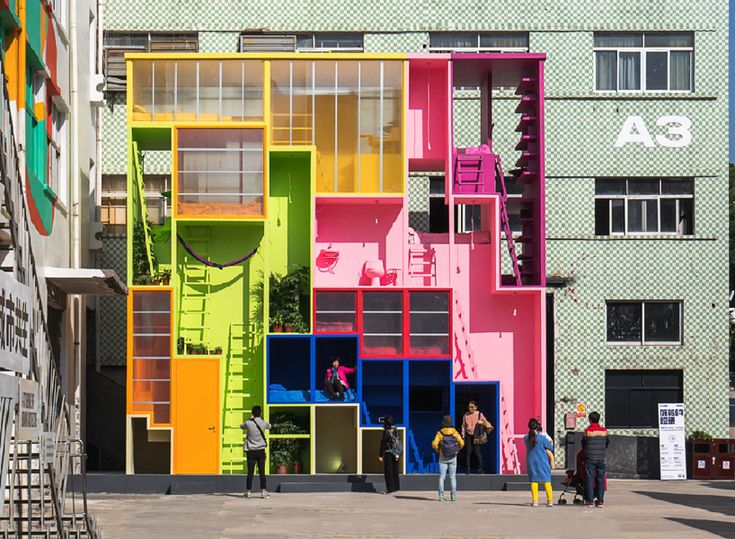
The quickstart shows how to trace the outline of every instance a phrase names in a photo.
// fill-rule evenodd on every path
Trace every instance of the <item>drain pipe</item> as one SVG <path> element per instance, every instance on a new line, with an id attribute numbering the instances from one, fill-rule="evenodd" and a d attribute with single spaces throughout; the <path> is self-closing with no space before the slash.
<path id="1" fill-rule="evenodd" d="M 77 0 L 71 0 L 69 6 L 69 33 L 70 45 L 69 49 L 70 67 L 71 144 L 71 164 L 70 179 L 72 183 L 72 193 L 71 232 L 72 236 L 71 247 L 71 267 L 77 269 L 81 267 L 81 196 L 81 182 L 79 158 L 80 125 L 79 116 L 79 61 Z M 82 327 L 82 298 L 77 296 L 72 300 L 73 310 L 72 332 L 74 341 L 73 364 L 70 370 L 73 374 L 74 407 L 72 416 L 74 421 L 73 430 L 75 438 L 79 438 L 80 405 L 81 401 Z"/>

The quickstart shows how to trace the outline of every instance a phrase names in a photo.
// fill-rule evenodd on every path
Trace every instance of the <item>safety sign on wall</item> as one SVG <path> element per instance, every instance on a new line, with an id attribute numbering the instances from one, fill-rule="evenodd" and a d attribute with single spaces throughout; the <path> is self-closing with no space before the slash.
<path id="1" fill-rule="evenodd" d="M 18 440 L 28 442 L 38 442 L 41 432 L 39 384 L 33 380 L 20 379 L 19 412 L 19 419 L 20 423 L 17 430 L 18 434 Z"/>
<path id="2" fill-rule="evenodd" d="M 660 403 L 658 407 L 660 458 L 660 476 L 662 480 L 686 479 L 686 448 L 684 403 Z"/>

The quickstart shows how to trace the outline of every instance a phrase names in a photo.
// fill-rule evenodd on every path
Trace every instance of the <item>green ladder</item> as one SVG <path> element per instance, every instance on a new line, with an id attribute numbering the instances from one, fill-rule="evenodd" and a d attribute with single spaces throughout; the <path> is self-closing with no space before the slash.
<path id="1" fill-rule="evenodd" d="M 254 384 L 258 382 L 255 370 L 257 361 L 252 352 L 258 348 L 254 336 L 255 332 L 248 329 L 248 323 L 231 323 L 229 329 L 228 350 L 225 377 L 222 438 L 222 474 L 235 474 L 244 473 L 246 464 L 243 448 L 243 433 L 239 426 L 249 417 L 253 405 L 263 403 L 255 402 L 257 390 Z"/>

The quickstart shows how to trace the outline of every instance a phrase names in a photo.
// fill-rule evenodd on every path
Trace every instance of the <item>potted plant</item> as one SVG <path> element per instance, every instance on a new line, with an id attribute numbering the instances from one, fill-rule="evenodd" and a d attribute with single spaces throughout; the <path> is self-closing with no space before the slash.
<path id="1" fill-rule="evenodd" d="M 272 314 L 270 318 L 271 318 L 271 331 L 275 333 L 279 333 L 283 332 L 283 316 L 279 311 L 278 313 Z"/>
<path id="2" fill-rule="evenodd" d="M 287 464 L 293 464 L 293 474 L 301 474 L 303 467 L 300 461 L 303 445 L 303 440 L 294 438 L 284 438 L 276 440 L 279 444 L 279 448 L 288 454 Z M 307 430 L 298 425 L 296 417 L 291 414 L 281 414 L 273 418 L 272 431 L 275 434 L 291 435 L 296 434 L 305 434 Z"/>
<path id="3" fill-rule="evenodd" d="M 303 333 L 309 330 L 304 318 L 304 314 L 309 312 L 308 294 L 310 283 L 310 276 L 309 269 L 304 266 L 294 266 L 286 275 L 272 274 L 269 281 L 270 293 L 270 324 L 274 331 L 278 331 L 276 327 L 281 326 L 288 332 L 298 332 Z"/>
<path id="4" fill-rule="evenodd" d="M 287 466 L 291 459 L 290 451 L 286 448 L 284 444 L 287 440 L 274 440 L 271 448 L 270 457 L 276 469 L 276 474 L 287 474 Z"/>
<path id="5" fill-rule="evenodd" d="M 155 281 L 159 284 L 165 285 L 169 285 L 172 272 L 170 268 L 166 268 L 162 270 L 159 270 L 156 274 Z"/>

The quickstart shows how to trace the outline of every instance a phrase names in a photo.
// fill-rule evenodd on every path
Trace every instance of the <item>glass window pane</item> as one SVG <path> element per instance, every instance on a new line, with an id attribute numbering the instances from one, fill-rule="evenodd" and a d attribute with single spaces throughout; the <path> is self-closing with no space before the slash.
<path id="1" fill-rule="evenodd" d="M 687 51 L 672 51 L 670 54 L 670 90 L 691 91 L 691 57 L 692 53 Z"/>
<path id="2" fill-rule="evenodd" d="M 624 303 L 612 302 L 607 304 L 607 342 L 640 342 L 642 331 L 642 307 L 641 303 Z"/>
<path id="3" fill-rule="evenodd" d="M 636 52 L 619 52 L 619 75 L 618 86 L 619 90 L 641 90 L 641 64 L 640 53 Z"/>
<path id="4" fill-rule="evenodd" d="M 337 33 L 333 34 L 327 33 L 318 33 L 314 35 L 315 47 L 323 49 L 341 49 L 345 48 L 362 49 L 363 45 L 363 34 L 347 34 Z"/>
<path id="5" fill-rule="evenodd" d="M 693 47 L 693 34 L 684 32 L 682 33 L 676 33 L 659 32 L 655 33 L 645 33 L 645 47 Z"/>
<path id="6" fill-rule="evenodd" d="M 646 220 L 644 230 L 647 232 L 658 232 L 658 201 L 654 199 L 654 200 L 644 200 Z"/>
<path id="7" fill-rule="evenodd" d="M 612 228 L 611 233 L 616 234 L 620 234 L 625 233 L 625 201 L 621 199 L 611 200 L 611 226 Z"/>
<path id="8" fill-rule="evenodd" d="M 337 155 L 338 181 L 338 192 L 356 192 L 357 167 L 358 121 L 358 61 L 341 61 L 336 64 L 338 68 L 338 87 L 337 91 L 338 109 L 338 151 Z"/>
<path id="9" fill-rule="evenodd" d="M 610 234 L 610 199 L 597 199 L 595 202 L 595 235 L 606 235 Z"/>
<path id="10" fill-rule="evenodd" d="M 271 117 L 272 125 L 271 130 L 272 144 L 282 144 L 286 145 L 291 144 L 290 99 L 290 93 L 291 75 L 290 66 L 291 62 L 287 61 L 271 61 Z"/>
<path id="11" fill-rule="evenodd" d="M 680 303 L 646 303 L 645 308 L 645 342 L 680 342 Z"/>
<path id="12" fill-rule="evenodd" d="M 220 62 L 212 60 L 204 60 L 199 62 L 199 115 L 198 120 L 204 122 L 216 122 L 220 120 L 219 109 L 220 111 L 220 101 L 219 97 L 220 89 Z"/>
<path id="13" fill-rule="evenodd" d="M 225 122 L 230 121 L 243 121 L 245 100 L 244 99 L 244 62 L 239 60 L 226 60 L 222 62 L 222 116 L 221 121 Z"/>
<path id="14" fill-rule="evenodd" d="M 197 103 L 196 99 L 197 95 L 197 61 L 181 61 L 177 63 L 177 94 L 176 121 L 195 121 L 196 117 Z"/>
<path id="15" fill-rule="evenodd" d="M 442 32 L 438 33 L 430 33 L 430 48 L 446 49 L 471 48 L 478 48 L 478 33 L 449 32 Z"/>
<path id="16" fill-rule="evenodd" d="M 335 82 L 336 61 L 315 61 L 315 107 L 316 123 L 315 141 L 317 152 L 317 192 L 336 192 L 335 157 L 335 147 L 336 141 L 335 125 L 336 113 Z"/>
<path id="17" fill-rule="evenodd" d="M 380 176 L 380 78 L 380 63 L 376 61 L 360 61 L 361 71 L 360 122 L 359 131 L 359 192 L 379 192 Z"/>
<path id="18" fill-rule="evenodd" d="M 440 194 L 443 196 L 445 193 L 445 185 L 444 178 L 432 177 L 429 181 L 430 194 Z"/>
<path id="19" fill-rule="evenodd" d="M 641 200 L 630 200 L 628 203 L 628 232 L 641 232 L 643 228 L 643 204 Z"/>
<path id="20" fill-rule="evenodd" d="M 303 144 L 312 145 L 312 126 L 313 120 L 312 107 L 313 103 L 312 80 L 312 70 L 313 62 L 307 61 L 292 61 L 293 79 L 292 114 L 290 127 L 291 131 L 291 144 L 299 145 Z"/>
<path id="21" fill-rule="evenodd" d="M 153 62 L 149 61 L 135 60 L 133 64 L 133 121 L 152 121 L 153 88 L 152 86 L 153 66 Z"/>
<path id="22" fill-rule="evenodd" d="M 667 80 L 668 74 L 667 70 L 668 56 L 668 52 L 648 52 L 646 55 L 646 84 L 647 90 L 663 90 L 667 89 Z"/>
<path id="23" fill-rule="evenodd" d="M 177 168 L 177 214 L 184 215 L 260 216 L 263 212 L 263 129 L 178 129 Z"/>
<path id="24" fill-rule="evenodd" d="M 677 218 L 676 209 L 677 201 L 674 199 L 661 199 L 660 203 L 661 207 L 661 232 L 673 233 L 677 231 Z"/>
<path id="25" fill-rule="evenodd" d="M 480 36 L 480 47 L 493 49 L 520 48 L 528 49 L 528 33 L 482 33 Z"/>
<path id="26" fill-rule="evenodd" d="M 174 99 L 175 61 L 155 60 L 154 65 L 155 78 L 154 85 L 154 121 L 173 121 Z"/>
<path id="27" fill-rule="evenodd" d="M 350 333 L 356 331 L 355 313 L 356 309 L 356 292 L 335 292 L 319 291 L 315 292 L 316 310 L 316 331 L 326 333 Z"/>
<path id="28" fill-rule="evenodd" d="M 594 33 L 594 47 L 641 47 L 643 43 L 643 35 L 639 33 Z"/>
<path id="29" fill-rule="evenodd" d="M 676 370 L 672 371 L 660 370 L 644 370 L 642 373 L 643 386 L 650 388 L 680 388 L 682 384 L 682 371 Z"/>
<path id="30" fill-rule="evenodd" d="M 617 73 L 617 51 L 595 51 L 596 71 L 596 89 L 601 91 L 617 89 L 616 81 Z"/>
<path id="31" fill-rule="evenodd" d="M 313 48 L 313 34 L 298 34 L 296 37 L 296 45 L 297 49 L 304 49 Z"/>
<path id="32" fill-rule="evenodd" d="M 690 235 L 694 233 L 694 200 L 690 198 L 679 200 L 678 232 L 681 234 Z"/>
<path id="33" fill-rule="evenodd" d="M 404 161 L 402 152 L 403 130 L 403 85 L 404 63 L 400 61 L 385 61 L 383 79 L 383 116 L 382 120 L 383 142 L 383 186 L 380 192 L 389 193 L 403 193 L 404 171 Z"/>
<path id="34" fill-rule="evenodd" d="M 659 180 L 655 179 L 653 180 L 632 180 L 628 182 L 629 195 L 658 195 L 660 191 L 660 184 Z"/>
<path id="35" fill-rule="evenodd" d="M 244 120 L 249 121 L 257 121 L 263 119 L 263 92 L 264 62 L 261 60 L 244 60 L 245 79 L 244 98 L 245 98 L 244 115 Z"/>
<path id="36" fill-rule="evenodd" d="M 610 179 L 597 179 L 595 182 L 595 195 L 626 195 L 626 180 Z"/>
<path id="37" fill-rule="evenodd" d="M 693 181 L 690 179 L 675 180 L 667 179 L 662 181 L 662 194 L 693 194 Z"/>

